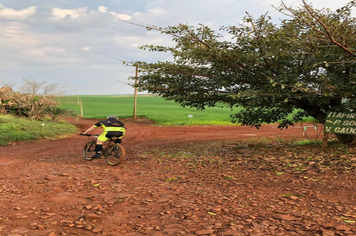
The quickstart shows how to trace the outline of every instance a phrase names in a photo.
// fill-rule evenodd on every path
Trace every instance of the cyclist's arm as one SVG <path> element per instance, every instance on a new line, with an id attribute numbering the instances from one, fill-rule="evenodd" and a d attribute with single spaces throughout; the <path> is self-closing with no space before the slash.
<path id="1" fill-rule="evenodd" d="M 85 134 L 86 134 L 91 131 L 95 129 L 96 128 L 95 124 L 94 126 L 92 126 L 82 133 Z"/>

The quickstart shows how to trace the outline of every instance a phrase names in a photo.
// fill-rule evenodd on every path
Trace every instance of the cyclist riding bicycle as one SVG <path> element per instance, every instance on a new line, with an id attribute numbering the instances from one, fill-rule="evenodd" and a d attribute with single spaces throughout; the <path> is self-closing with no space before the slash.
<path id="1" fill-rule="evenodd" d="M 97 139 L 95 149 L 95 155 L 91 157 L 93 158 L 91 159 L 100 158 L 101 156 L 101 152 L 103 148 L 103 143 L 107 141 L 109 138 L 113 137 L 117 137 L 119 138 L 115 140 L 115 143 L 121 143 L 122 139 L 122 138 L 125 134 L 125 130 L 124 123 L 118 120 L 118 117 L 114 115 L 109 115 L 106 120 L 99 121 L 82 133 L 81 134 L 85 135 L 96 128 L 101 127 L 103 128 L 103 132 L 101 133 Z"/>

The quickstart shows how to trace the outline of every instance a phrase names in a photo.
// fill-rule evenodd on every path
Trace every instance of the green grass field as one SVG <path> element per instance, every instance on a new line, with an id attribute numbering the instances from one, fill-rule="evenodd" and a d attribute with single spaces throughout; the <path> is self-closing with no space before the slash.
<path id="1" fill-rule="evenodd" d="M 137 101 L 137 117 L 144 117 L 156 122 L 157 125 L 167 126 L 178 125 L 233 125 L 230 118 L 230 115 L 239 112 L 239 107 L 232 110 L 229 108 L 222 108 L 214 107 L 203 110 L 198 110 L 194 108 L 183 108 L 178 104 L 172 101 L 167 101 L 160 97 L 151 95 L 139 95 Z M 80 100 L 83 105 L 83 118 L 89 118 L 102 119 L 109 115 L 116 115 L 120 118 L 129 118 L 133 117 L 133 112 L 134 100 L 133 96 L 127 96 L 119 95 L 115 96 L 103 95 L 83 95 L 79 96 L 64 96 L 58 97 L 58 101 L 61 103 L 60 107 L 74 111 L 79 115 L 81 114 Z M 302 121 L 315 121 L 311 116 Z"/>
<path id="2" fill-rule="evenodd" d="M 202 111 L 192 108 L 183 108 L 178 104 L 171 101 L 167 101 L 160 97 L 156 96 L 151 96 L 139 95 L 137 101 L 137 117 L 145 117 L 155 122 L 159 125 L 187 125 L 191 124 L 210 125 L 232 125 L 230 118 L 231 114 L 238 112 L 238 110 L 232 110 L 229 108 L 208 108 Z M 83 118 L 96 118 L 101 119 L 111 114 L 120 116 L 118 118 L 128 118 L 133 117 L 133 110 L 134 100 L 133 96 L 115 96 L 93 95 L 85 95 L 81 96 L 63 96 L 58 98 L 61 104 L 60 107 L 72 110 L 80 114 L 80 100 L 82 101 L 83 107 Z M 187 117 L 192 115 L 194 117 Z"/>

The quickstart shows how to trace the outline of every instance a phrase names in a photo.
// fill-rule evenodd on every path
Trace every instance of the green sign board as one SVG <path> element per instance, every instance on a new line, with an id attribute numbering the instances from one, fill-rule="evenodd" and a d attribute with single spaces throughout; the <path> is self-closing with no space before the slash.
<path id="1" fill-rule="evenodd" d="M 332 112 L 328 113 L 326 121 L 324 126 L 324 130 L 326 133 L 345 134 L 352 135 L 356 135 L 356 113 L 349 113 L 335 112 Z"/>

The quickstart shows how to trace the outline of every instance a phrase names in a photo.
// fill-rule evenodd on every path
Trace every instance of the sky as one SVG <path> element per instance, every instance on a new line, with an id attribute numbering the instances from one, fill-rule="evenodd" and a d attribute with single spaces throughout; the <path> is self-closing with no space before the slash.
<path id="1" fill-rule="evenodd" d="M 277 23 L 284 17 L 272 6 L 278 6 L 282 1 L 275 0 L 125 0 L 0 0 L 0 86 L 9 85 L 17 90 L 22 86 L 24 78 L 48 84 L 57 84 L 62 92 L 69 95 L 82 95 L 87 94 L 98 95 L 121 94 L 134 94 L 134 89 L 131 85 L 133 81 L 127 79 L 135 75 L 135 68 L 128 63 L 124 64 L 123 61 L 128 62 L 143 61 L 152 62 L 169 60 L 169 55 L 138 49 L 145 44 L 167 46 L 172 45 L 171 37 L 154 31 L 148 31 L 142 26 L 153 25 L 161 27 L 173 26 L 180 23 L 192 25 L 204 24 L 219 32 L 220 26 L 236 25 L 240 22 L 247 12 L 255 18 L 266 13 Z M 347 0 L 330 1 L 320 0 L 306 1 L 316 8 L 329 8 L 334 10 L 345 5 Z M 284 0 L 290 6 L 296 7 L 301 6 L 302 0 Z"/>

